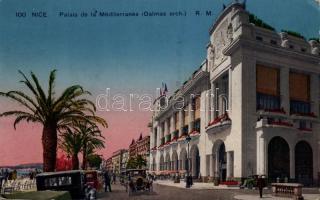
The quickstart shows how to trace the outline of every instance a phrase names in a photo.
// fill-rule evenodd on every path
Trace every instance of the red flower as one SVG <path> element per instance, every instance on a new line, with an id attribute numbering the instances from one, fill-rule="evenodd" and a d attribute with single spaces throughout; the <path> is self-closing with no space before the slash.
<path id="1" fill-rule="evenodd" d="M 299 128 L 300 131 L 310 131 L 311 133 L 312 129 L 308 128 Z"/>
<path id="2" fill-rule="evenodd" d="M 199 134 L 199 132 L 195 130 L 190 133 L 188 134 L 191 135 L 195 135 Z"/>
<path id="3" fill-rule="evenodd" d="M 221 185 L 238 185 L 239 184 L 238 181 L 224 181 L 226 182 L 222 182 Z"/>
<path id="4" fill-rule="evenodd" d="M 223 121 L 227 121 L 230 120 L 229 115 L 228 117 L 228 113 L 226 113 L 222 115 L 217 117 L 207 125 L 210 126 L 211 126 Z"/>
<path id="5" fill-rule="evenodd" d="M 294 125 L 292 124 L 287 122 L 283 122 L 279 121 L 277 122 L 272 122 L 269 124 L 274 125 L 286 126 L 291 127 Z"/>

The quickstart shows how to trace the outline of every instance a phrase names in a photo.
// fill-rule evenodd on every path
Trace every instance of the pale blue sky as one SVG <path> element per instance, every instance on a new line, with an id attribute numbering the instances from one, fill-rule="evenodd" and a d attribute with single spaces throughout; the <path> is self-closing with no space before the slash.
<path id="1" fill-rule="evenodd" d="M 178 80 L 181 84 L 196 69 L 205 58 L 205 47 L 209 39 L 208 31 L 215 18 L 222 8 L 222 2 L 227 4 L 231 0 L 203 0 L 199 1 L 183 0 L 100 0 L 81 1 L 59 0 L 38 1 L 12 0 L 1 0 L 0 5 L 0 79 L 1 91 L 10 86 L 16 89 L 19 76 L 16 70 L 21 69 L 27 72 L 32 70 L 38 73 L 43 78 L 48 75 L 49 70 L 54 68 L 58 69 L 58 86 L 78 82 L 91 91 L 102 92 L 108 87 L 123 91 L 151 91 L 160 86 L 162 81 L 167 82 L 170 91 L 174 91 Z M 247 0 L 247 9 L 277 29 L 288 29 L 302 33 L 307 38 L 317 36 L 320 28 L 320 12 L 314 0 Z M 144 11 L 167 11 L 186 10 L 189 16 L 185 17 L 154 17 L 90 18 L 84 19 L 79 17 L 74 19 L 58 17 L 59 11 L 92 11 L 93 9 L 109 11 L 136 11 L 140 13 Z M 23 19 L 15 17 L 15 11 L 27 11 L 29 15 L 32 10 L 47 11 L 49 18 L 41 19 L 28 17 Z M 213 16 L 209 17 L 205 16 L 197 17 L 192 13 L 197 10 L 204 11 L 213 10 Z"/>

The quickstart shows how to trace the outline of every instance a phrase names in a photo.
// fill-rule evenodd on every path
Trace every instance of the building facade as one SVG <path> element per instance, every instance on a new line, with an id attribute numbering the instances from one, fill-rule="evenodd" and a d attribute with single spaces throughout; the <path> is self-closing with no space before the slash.
<path id="1" fill-rule="evenodd" d="M 319 160 L 320 152 L 319 101 L 320 54 L 319 56 L 320 43 L 314 40 L 308 41 L 289 32 L 276 33 L 268 24 L 256 23 L 257 19 L 246 10 L 244 4 L 234 3 L 225 8 L 215 21 L 209 32 L 211 40 L 207 46 L 207 58 L 185 83 L 169 98 L 160 96 L 155 103 L 155 110 L 152 117 L 152 133 L 150 139 L 150 169 L 156 173 L 185 172 L 189 169 L 193 177 L 207 181 L 216 178 L 222 181 L 229 179 L 241 179 L 255 174 L 266 175 L 272 180 L 279 178 L 283 180 L 286 178 L 306 184 L 316 183 L 320 178 Z M 192 138 L 189 144 L 185 141 L 187 134 Z"/>
<path id="2" fill-rule="evenodd" d="M 129 146 L 129 157 L 136 157 L 137 155 L 137 144 L 135 140 L 133 138 L 132 141 L 130 145 Z"/>
<path id="3" fill-rule="evenodd" d="M 111 157 L 106 160 L 105 169 L 110 172 L 114 171 L 113 170 L 112 157 Z"/>
<path id="4" fill-rule="evenodd" d="M 118 150 L 114 152 L 113 152 L 112 156 L 111 160 L 112 158 L 112 169 L 113 173 L 117 174 L 121 174 L 120 173 L 123 168 L 123 163 L 122 163 L 124 159 L 123 158 L 124 154 L 127 154 L 127 150 L 125 149 L 121 149 L 119 150 Z"/>
<path id="5" fill-rule="evenodd" d="M 129 156 L 133 158 L 139 155 L 141 155 L 146 161 L 148 166 L 149 166 L 149 162 L 150 146 L 150 137 L 149 135 L 145 136 L 142 135 L 142 132 L 137 140 L 135 140 L 133 139 L 129 147 Z"/>
<path id="6" fill-rule="evenodd" d="M 123 171 L 126 169 L 127 163 L 129 158 L 129 154 L 128 150 L 124 150 L 122 153 L 121 166 L 120 170 Z"/>

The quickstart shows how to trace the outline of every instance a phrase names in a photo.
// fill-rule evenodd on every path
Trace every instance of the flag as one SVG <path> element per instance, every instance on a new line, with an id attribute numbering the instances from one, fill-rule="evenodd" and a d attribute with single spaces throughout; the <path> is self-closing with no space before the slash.
<path id="1" fill-rule="evenodd" d="M 168 91 L 166 83 L 164 86 L 164 93 L 165 95 Z"/>

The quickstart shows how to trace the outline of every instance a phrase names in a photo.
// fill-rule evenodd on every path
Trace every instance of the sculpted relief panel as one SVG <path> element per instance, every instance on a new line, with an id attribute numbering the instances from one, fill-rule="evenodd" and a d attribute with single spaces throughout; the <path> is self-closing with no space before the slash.
<path id="1" fill-rule="evenodd" d="M 231 43 L 232 39 L 232 25 L 230 24 L 228 24 L 228 20 L 224 20 L 220 25 L 216 31 L 215 31 L 213 36 L 214 56 L 214 66 L 218 65 L 219 64 L 223 61 L 225 57 L 222 52 L 227 45 Z"/>

